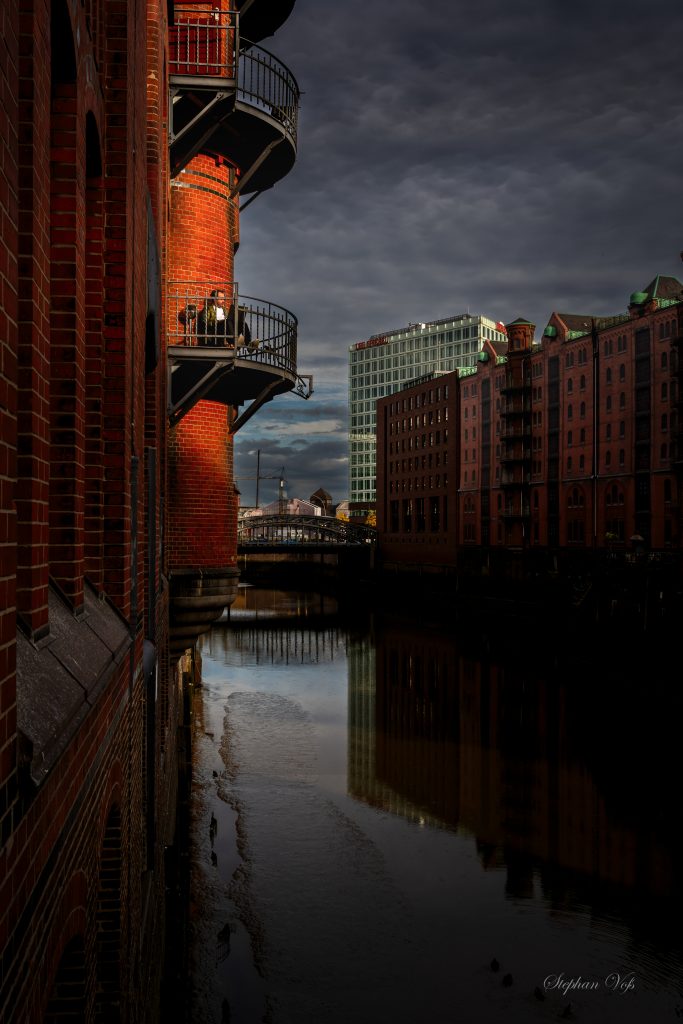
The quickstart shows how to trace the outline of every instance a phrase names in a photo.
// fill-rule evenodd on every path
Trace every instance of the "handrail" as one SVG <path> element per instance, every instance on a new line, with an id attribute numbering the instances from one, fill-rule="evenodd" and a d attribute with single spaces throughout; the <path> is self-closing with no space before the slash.
<path id="1" fill-rule="evenodd" d="M 217 352 L 230 353 L 237 359 L 245 359 L 296 375 L 297 357 L 297 318 L 289 310 L 266 300 L 239 294 L 237 282 L 224 282 L 169 281 L 167 295 L 167 336 L 169 345 L 203 350 L 209 355 Z M 210 311 L 215 311 L 215 292 L 225 292 L 224 319 L 217 322 Z"/>
<path id="2" fill-rule="evenodd" d="M 175 23 L 169 30 L 169 75 L 185 79 L 196 79 L 199 85 L 202 79 L 209 79 L 214 86 L 218 78 L 236 85 L 237 100 L 270 116 L 280 124 L 296 144 L 300 92 L 295 78 L 287 66 L 267 50 L 239 37 L 239 13 L 213 9 L 210 3 L 188 4 L 177 3 L 175 7 Z"/>
<path id="3" fill-rule="evenodd" d="M 359 541 L 374 542 L 377 536 L 376 530 L 364 524 L 355 524 L 332 517 L 278 513 L 272 514 L 243 516 L 238 523 L 238 542 L 245 545 L 267 537 L 275 543 L 285 535 L 289 536 L 292 530 L 297 532 L 301 540 L 306 532 L 316 535 L 318 540 L 322 535 L 338 537 L 338 542 L 355 542 Z"/>
<path id="4" fill-rule="evenodd" d="M 235 79 L 238 64 L 239 44 L 239 19 L 236 12 L 216 10 L 211 3 L 189 4 L 175 3 L 174 25 L 169 28 L 169 71 L 171 75 L 184 75 L 200 77 Z"/>
<path id="5" fill-rule="evenodd" d="M 283 126 L 296 145 L 299 100 L 300 94 L 297 82 L 289 68 L 271 53 L 263 48 L 248 43 L 249 48 L 240 54 L 238 79 L 238 100 L 260 109 L 271 116 Z"/>

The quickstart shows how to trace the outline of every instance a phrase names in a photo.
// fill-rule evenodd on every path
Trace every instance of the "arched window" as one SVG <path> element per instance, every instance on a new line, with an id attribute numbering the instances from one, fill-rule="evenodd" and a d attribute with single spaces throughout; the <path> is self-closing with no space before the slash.
<path id="1" fill-rule="evenodd" d="M 102 310 L 103 266 L 103 211 L 101 150 L 98 130 L 93 114 L 89 111 L 86 117 L 85 299 L 85 345 L 86 355 L 85 378 L 85 458 L 89 469 L 85 483 L 84 527 L 85 531 L 85 568 L 91 581 L 100 588 L 103 581 L 103 534 L 104 512 L 103 484 L 104 474 L 102 409 L 105 403 L 103 383 L 104 375 L 104 358 Z"/>
<path id="2" fill-rule="evenodd" d="M 83 437 L 82 410 L 84 406 L 85 370 L 83 335 L 84 311 L 83 270 L 85 255 L 80 221 L 83 214 L 83 195 L 79 188 L 79 125 L 77 117 L 76 68 L 71 21 L 65 2 L 52 3 L 51 38 L 50 198 L 51 204 L 50 235 L 50 423 L 49 551 L 50 571 L 75 610 L 83 607 L 84 557 L 82 524 L 85 469 L 82 453 Z"/>
<path id="3" fill-rule="evenodd" d="M 116 1024 L 120 1019 L 121 981 L 120 974 L 121 950 L 121 816 L 118 807 L 114 806 L 110 811 L 104 833 L 101 853 L 99 886 L 96 915 L 96 973 L 95 1024 Z"/>
<path id="4" fill-rule="evenodd" d="M 80 1024 L 87 1019 L 87 998 L 86 987 L 87 975 L 84 940 L 82 936 L 76 936 L 67 944 L 61 957 L 50 997 L 43 1020 L 43 1024 Z"/>

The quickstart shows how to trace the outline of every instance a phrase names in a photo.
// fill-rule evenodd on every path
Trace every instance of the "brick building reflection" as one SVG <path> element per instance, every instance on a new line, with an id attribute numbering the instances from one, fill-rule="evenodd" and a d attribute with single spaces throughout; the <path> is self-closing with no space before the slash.
<path id="1" fill-rule="evenodd" d="M 526 663 L 466 656 L 455 639 L 403 621 L 386 621 L 377 628 L 374 648 L 359 642 L 349 657 L 349 793 L 355 798 L 416 821 L 473 835 L 483 868 L 506 867 L 508 894 L 523 897 L 532 894 L 534 874 L 539 873 L 544 891 L 553 890 L 561 903 L 563 887 L 604 882 L 661 896 L 671 893 L 674 880 L 674 849 L 667 837 L 655 768 L 648 776 L 648 754 L 639 736 L 640 768 L 634 768 L 633 736 L 612 759 L 605 751 L 610 742 L 610 707 L 601 707 L 593 689 L 587 703 L 584 690 L 559 676 L 556 668 L 535 669 Z M 555 871 L 581 873 L 578 879 L 561 879 Z M 630 783 L 637 771 L 640 793 L 634 793 Z M 641 708 L 630 713 L 637 724 Z"/>

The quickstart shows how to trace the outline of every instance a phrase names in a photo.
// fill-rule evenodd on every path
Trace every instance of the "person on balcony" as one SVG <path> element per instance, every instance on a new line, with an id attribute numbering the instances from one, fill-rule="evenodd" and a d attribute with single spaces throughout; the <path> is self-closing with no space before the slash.
<path id="1" fill-rule="evenodd" d="M 251 350 L 255 349 L 259 343 L 252 342 L 250 329 L 243 311 L 239 310 L 237 336 L 235 329 L 234 307 L 233 303 L 226 314 L 225 307 L 225 292 L 221 289 L 214 289 L 198 316 L 197 323 L 197 340 L 200 345 L 238 347 L 246 346 Z"/>

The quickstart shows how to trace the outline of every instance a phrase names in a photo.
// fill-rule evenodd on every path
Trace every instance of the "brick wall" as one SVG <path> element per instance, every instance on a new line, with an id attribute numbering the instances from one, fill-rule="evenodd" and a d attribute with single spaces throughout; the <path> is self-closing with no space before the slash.
<path id="1" fill-rule="evenodd" d="M 31 4 L 9 0 L 0 7 L 0 824 L 0 1017 L 8 1023 L 42 1021 L 64 1009 L 65 981 L 77 980 L 80 1020 L 100 1020 L 120 1004 L 121 1020 L 153 1019 L 163 961 L 164 849 L 174 842 L 178 763 L 175 738 L 181 715 L 181 685 L 168 659 L 168 593 L 163 588 L 164 554 L 161 548 L 166 479 L 166 367 L 163 359 L 146 373 L 148 191 L 152 198 L 157 249 L 164 253 L 168 184 L 164 65 L 167 9 L 164 0 L 143 5 L 129 0 L 36 0 Z M 88 662 L 87 632 L 94 602 L 125 641 L 101 671 Z M 56 649 L 68 663 L 69 703 L 47 668 Z M 158 665 L 146 679 L 142 644 L 146 632 Z M 41 736 L 45 736 L 50 769 L 41 770 Z M 16 672 L 17 625 L 21 658 Z"/>
<path id="2" fill-rule="evenodd" d="M 18 249 L 19 253 L 18 438 L 19 449 L 17 467 L 17 609 L 33 633 L 38 636 L 47 630 L 49 453 L 49 244 L 49 191 L 46 187 L 44 168 L 49 166 L 50 66 L 50 23 L 48 6 L 41 3 L 37 18 L 23 12 L 20 22 L 19 162 L 20 170 L 19 206 L 20 210 Z"/>
<path id="3" fill-rule="evenodd" d="M 229 408 L 214 402 L 201 401 L 172 429 L 169 441 L 169 562 L 171 570 L 228 568 L 236 566 L 236 525 L 237 503 L 233 480 L 233 441 L 229 432 Z M 228 196 L 234 172 L 227 163 L 199 154 L 172 183 L 168 270 L 169 281 L 198 282 L 200 293 L 207 295 L 217 286 L 228 286 L 233 279 L 234 251 L 238 219 L 237 200 Z"/>
<path id="4" fill-rule="evenodd" d="M 14 506 L 16 467 L 16 359 L 17 337 L 17 280 L 18 274 L 16 237 L 18 226 L 18 141 L 16 128 L 18 121 L 18 36 L 19 20 L 15 8 L 3 6 L 0 10 L 0 221 L 3 226 L 0 238 L 0 847 L 4 846 L 11 828 L 12 812 L 16 797 L 16 704 L 15 659 L 16 606 L 15 587 L 16 561 L 16 530 Z M 3 929 L 0 923 L 0 948 L 3 944 Z"/>
<path id="5" fill-rule="evenodd" d="M 213 287 L 233 281 L 233 256 L 238 224 L 237 200 L 228 198 L 235 171 L 226 162 L 200 154 L 192 160 L 184 170 L 171 182 L 170 234 L 168 276 L 170 280 L 205 282 L 209 286 L 207 294 Z"/>
<path id="6" fill-rule="evenodd" d="M 168 552 L 171 569 L 190 568 L 222 568 L 236 565 L 236 524 L 237 502 L 233 482 L 233 443 L 229 432 L 227 406 L 205 401 L 197 404 L 171 432 L 169 443 L 169 488 L 172 500 L 169 518 Z"/>

